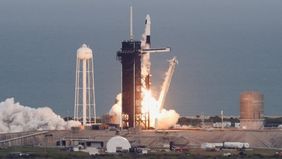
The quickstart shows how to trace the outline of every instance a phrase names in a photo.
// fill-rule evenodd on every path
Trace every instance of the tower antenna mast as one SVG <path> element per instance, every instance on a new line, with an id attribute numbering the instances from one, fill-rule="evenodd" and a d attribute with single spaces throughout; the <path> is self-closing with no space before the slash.
<path id="1" fill-rule="evenodd" d="M 130 6 L 130 40 L 132 41 L 134 39 L 133 30 L 133 8 L 134 7 Z"/>

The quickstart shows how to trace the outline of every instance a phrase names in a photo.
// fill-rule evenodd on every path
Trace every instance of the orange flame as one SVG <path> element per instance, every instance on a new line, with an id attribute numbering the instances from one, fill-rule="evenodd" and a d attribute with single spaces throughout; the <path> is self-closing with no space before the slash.
<path id="1" fill-rule="evenodd" d="M 142 113 L 149 113 L 150 115 L 150 126 L 154 127 L 155 125 L 155 121 L 158 117 L 160 112 L 159 111 L 159 105 L 158 101 L 154 98 L 150 90 L 144 89 L 142 90 L 143 94 L 143 98 L 142 103 L 141 102 L 142 107 L 141 109 Z"/>

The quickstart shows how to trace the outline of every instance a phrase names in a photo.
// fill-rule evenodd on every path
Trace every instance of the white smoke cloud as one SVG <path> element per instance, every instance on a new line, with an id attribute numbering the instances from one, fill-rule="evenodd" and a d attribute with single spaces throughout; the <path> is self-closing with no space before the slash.
<path id="1" fill-rule="evenodd" d="M 175 110 L 170 110 L 162 109 L 162 110 L 159 115 L 158 118 L 158 129 L 165 129 L 175 126 L 180 116 Z"/>
<path id="2" fill-rule="evenodd" d="M 165 108 L 161 108 L 160 110 L 160 104 L 153 96 L 150 91 L 143 89 L 142 92 L 143 92 L 142 111 L 143 112 L 149 112 L 150 116 L 150 125 L 153 127 L 157 127 L 157 129 L 167 129 L 174 126 L 177 122 L 179 118 L 180 115 L 174 110 L 166 110 Z M 157 123 L 154 122 L 158 121 L 157 122 Z"/>
<path id="3" fill-rule="evenodd" d="M 144 99 L 142 103 L 142 112 L 150 112 L 150 118 L 151 118 L 150 122 L 150 126 L 153 127 L 157 126 L 159 130 L 160 129 L 167 129 L 173 127 L 177 122 L 180 116 L 175 110 L 170 110 L 162 109 L 159 113 L 159 106 L 157 102 L 150 93 L 144 95 Z M 121 100 L 122 102 L 122 94 L 120 93 L 116 96 L 116 100 L 115 103 L 112 107 L 109 113 L 112 117 L 112 123 L 119 124 L 120 124 L 122 107 Z M 155 124 L 156 120 L 159 123 Z"/>
<path id="4" fill-rule="evenodd" d="M 19 132 L 25 131 L 42 130 L 62 130 L 69 129 L 73 126 L 79 126 L 80 124 L 79 122 L 75 121 L 69 121 L 67 122 L 63 120 L 60 116 L 54 113 L 52 109 L 48 107 L 34 108 L 29 107 L 20 105 L 19 103 L 15 103 L 14 98 L 9 98 L 2 102 L 0 104 L 0 133 Z"/>
<path id="5" fill-rule="evenodd" d="M 121 110 L 122 96 L 120 92 L 116 97 L 115 102 L 115 103 L 112 107 L 109 113 L 110 116 L 112 116 L 112 120 L 111 122 L 115 124 L 120 124 L 121 116 Z"/>

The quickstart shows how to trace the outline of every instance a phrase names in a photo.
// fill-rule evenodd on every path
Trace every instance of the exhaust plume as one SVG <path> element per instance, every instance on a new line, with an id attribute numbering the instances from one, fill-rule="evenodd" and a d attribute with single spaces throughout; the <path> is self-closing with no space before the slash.
<path id="1" fill-rule="evenodd" d="M 150 116 L 150 126 L 153 127 L 154 127 L 156 124 L 158 129 L 167 129 L 173 127 L 177 122 L 180 115 L 174 110 L 167 110 L 163 108 L 160 112 L 159 110 L 159 106 L 158 101 L 150 94 L 152 93 L 148 91 L 144 91 L 145 93 L 144 98 L 142 102 L 142 112 L 149 112 Z M 109 114 L 112 118 L 111 117 L 112 121 L 111 122 L 115 124 L 120 124 L 121 117 L 122 103 L 122 95 L 120 92 L 116 97 L 115 103 L 112 107 L 109 113 Z M 156 120 L 159 123 L 155 124 Z"/>
<path id="2" fill-rule="evenodd" d="M 157 128 L 160 129 L 167 129 L 172 127 L 175 126 L 180 116 L 175 110 L 170 110 L 162 109 L 162 110 L 159 115 L 158 118 Z"/>
<path id="3" fill-rule="evenodd" d="M 111 117 L 111 122 L 115 124 L 120 124 L 122 109 L 122 94 L 120 93 L 116 96 L 115 103 L 112 107 L 109 113 L 109 114 L 112 118 Z"/>
<path id="4" fill-rule="evenodd" d="M 58 115 L 54 113 L 52 109 L 48 107 L 34 108 L 29 107 L 20 105 L 20 103 L 15 103 L 14 98 L 9 98 L 4 101 L 0 103 L 0 133 L 21 132 L 25 131 L 46 130 L 64 130 L 69 129 L 74 126 L 80 126 L 80 122 L 74 121 L 67 121 L 67 122 Z"/>

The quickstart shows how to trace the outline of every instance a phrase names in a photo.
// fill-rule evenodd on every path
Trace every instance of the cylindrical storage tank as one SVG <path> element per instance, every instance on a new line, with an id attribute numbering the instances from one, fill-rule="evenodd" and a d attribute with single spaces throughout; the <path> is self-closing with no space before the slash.
<path id="1" fill-rule="evenodd" d="M 247 91 L 249 92 L 245 92 L 241 93 L 240 98 L 240 127 L 244 129 L 259 129 L 263 128 L 263 109 L 264 105 L 263 96 L 264 95 L 259 92 L 253 91 Z"/>

